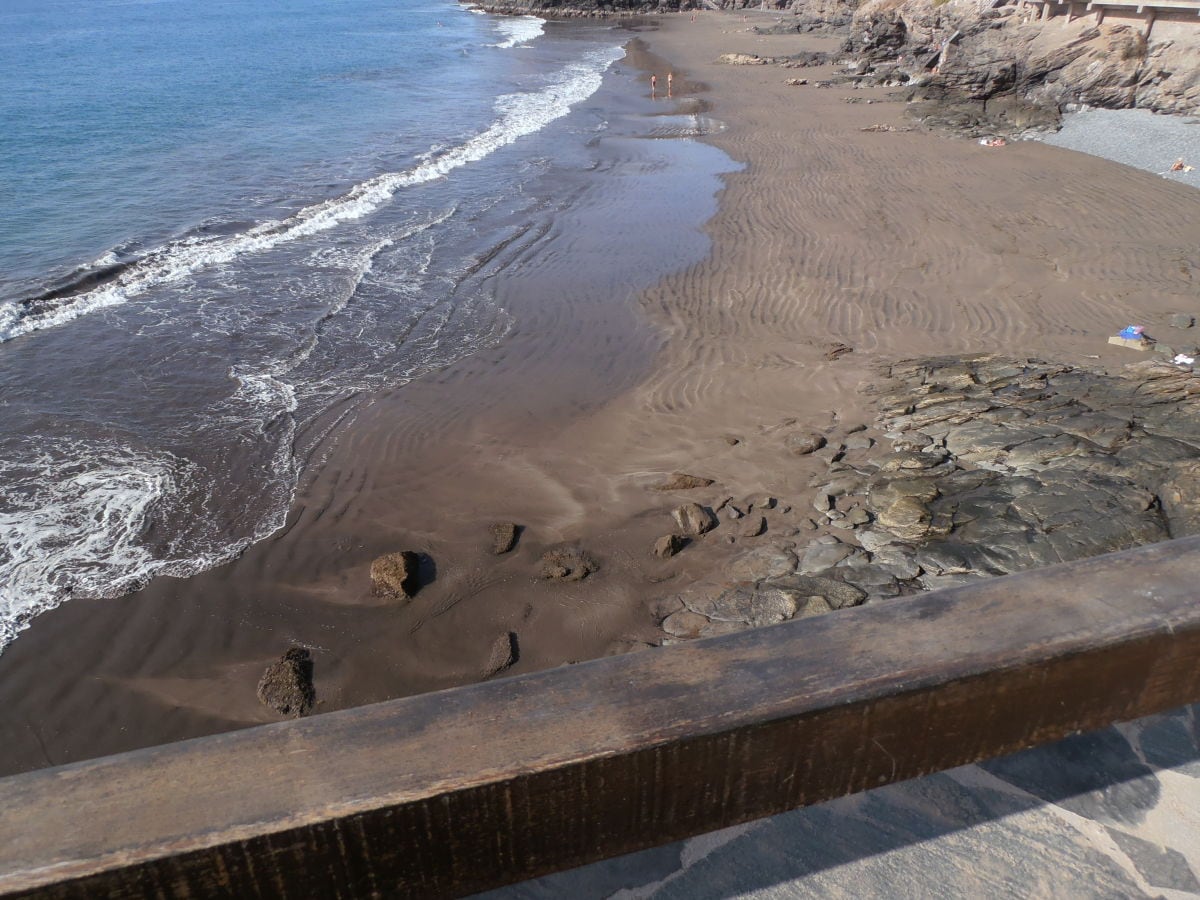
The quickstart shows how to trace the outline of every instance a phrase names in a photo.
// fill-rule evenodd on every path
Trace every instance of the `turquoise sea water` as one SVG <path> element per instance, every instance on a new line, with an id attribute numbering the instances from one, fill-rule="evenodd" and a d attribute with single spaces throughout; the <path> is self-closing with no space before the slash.
<path id="1" fill-rule="evenodd" d="M 231 0 L 6 0 L 0 11 L 0 198 L 0 288 L 9 290 L 131 244 L 145 245 L 206 224 L 256 220 L 312 200 L 491 123 L 496 90 L 515 86 L 522 61 L 487 45 L 538 32 L 536 20 L 498 23 L 447 4 L 405 0 L 296 0 L 259 3 Z"/>
<path id="2" fill-rule="evenodd" d="M 439 0 L 8 0 L 0 6 L 0 395 L 0 649 L 40 611 L 74 597 L 116 595 L 161 574 L 183 575 L 217 564 L 282 526 L 306 456 L 362 393 L 396 385 L 500 340 L 512 323 L 484 284 L 495 252 L 548 203 L 535 187 L 553 166 L 589 166 L 590 141 L 607 123 L 592 99 L 626 37 L 604 26 L 551 27 L 535 18 L 494 19 Z"/>

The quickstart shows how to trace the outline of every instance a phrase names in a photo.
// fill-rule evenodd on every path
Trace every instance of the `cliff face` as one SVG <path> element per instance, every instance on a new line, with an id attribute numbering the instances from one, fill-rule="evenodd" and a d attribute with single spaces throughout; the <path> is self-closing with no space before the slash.
<path id="1" fill-rule="evenodd" d="M 1139 27 L 1112 20 L 1098 26 L 1090 15 L 1067 24 L 1063 18 L 1025 22 L 1017 6 L 983 9 L 973 0 L 867 0 L 854 11 L 845 50 L 871 65 L 900 64 L 916 82 L 915 99 L 944 100 L 952 95 L 967 101 L 1002 106 L 1001 98 L 1014 98 L 1034 107 L 1057 110 L 1074 103 L 1113 108 L 1140 107 L 1165 112 L 1192 114 L 1200 110 L 1200 27 L 1189 38 L 1145 41 Z"/>
<path id="2" fill-rule="evenodd" d="M 1200 113 L 1200 25 L 1174 31 L 1171 38 L 1145 40 L 1138 25 L 1111 20 L 1099 25 L 1091 14 L 1069 23 L 1062 17 L 1030 22 L 1029 11 L 1011 5 L 994 8 L 990 0 L 767 0 L 767 5 L 786 13 L 778 24 L 762 31 L 849 30 L 842 52 L 859 60 L 859 72 L 875 70 L 885 78 L 914 86 L 912 97 L 943 124 L 968 128 L 1002 124 L 1015 129 L 1052 124 L 1062 109 L 1076 103 L 1111 108 L 1137 107 L 1178 114 Z M 483 6 L 488 12 L 537 14 L 551 17 L 637 15 L 707 6 L 733 9 L 762 6 L 762 0 L 500 0 Z"/>

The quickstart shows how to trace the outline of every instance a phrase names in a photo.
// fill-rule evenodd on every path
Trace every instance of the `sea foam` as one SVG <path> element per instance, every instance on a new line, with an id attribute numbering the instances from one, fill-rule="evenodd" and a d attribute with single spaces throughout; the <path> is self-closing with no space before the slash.
<path id="1" fill-rule="evenodd" d="M 154 558 L 141 539 L 155 500 L 178 488 L 180 480 L 188 478 L 188 463 L 169 455 L 144 453 L 113 445 L 96 447 L 66 441 L 42 452 L 20 478 L 7 477 L 0 491 L 0 535 L 0 648 L 4 647 L 38 614 L 71 597 L 116 596 L 142 584 L 172 561 Z"/>
<path id="2" fill-rule="evenodd" d="M 543 33 L 545 20 L 534 16 L 519 16 L 499 19 L 498 29 L 504 37 L 502 41 L 489 45 L 501 49 L 509 49 L 532 42 Z"/>

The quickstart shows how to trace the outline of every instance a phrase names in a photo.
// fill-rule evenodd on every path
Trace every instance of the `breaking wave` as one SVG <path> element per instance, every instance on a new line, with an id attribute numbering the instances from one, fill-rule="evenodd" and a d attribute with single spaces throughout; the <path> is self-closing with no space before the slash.
<path id="1" fill-rule="evenodd" d="M 543 33 L 545 20 L 534 16 L 521 16 L 501 19 L 498 23 L 498 29 L 504 37 L 500 42 L 490 45 L 502 49 L 510 49 L 533 41 Z"/>
<path id="2" fill-rule="evenodd" d="M 358 184 L 340 196 L 308 206 L 288 218 L 269 221 L 232 235 L 193 235 L 165 245 L 127 263 L 113 262 L 84 271 L 76 280 L 27 299 L 0 303 L 0 343 L 43 329 L 55 327 L 100 310 L 121 305 L 155 287 L 185 279 L 194 273 L 309 236 L 372 213 L 400 190 L 441 178 L 541 129 L 569 112 L 572 106 L 588 98 L 599 88 L 604 71 L 624 53 L 619 47 L 598 49 L 561 69 L 549 84 L 537 91 L 504 95 L 496 100 L 497 121 L 459 145 L 427 153 L 412 169 L 381 174 Z"/>

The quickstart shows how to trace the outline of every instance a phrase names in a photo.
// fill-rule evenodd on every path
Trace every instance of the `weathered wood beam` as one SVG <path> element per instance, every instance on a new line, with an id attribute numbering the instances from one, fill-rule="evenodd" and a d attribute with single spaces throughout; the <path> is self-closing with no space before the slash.
<path id="1" fill-rule="evenodd" d="M 1200 699 L 1200 538 L 1193 538 L 749 632 L 78 763 L 0 780 L 0 895 L 53 897 L 336 897 L 461 895 L 1012 751 Z"/>

